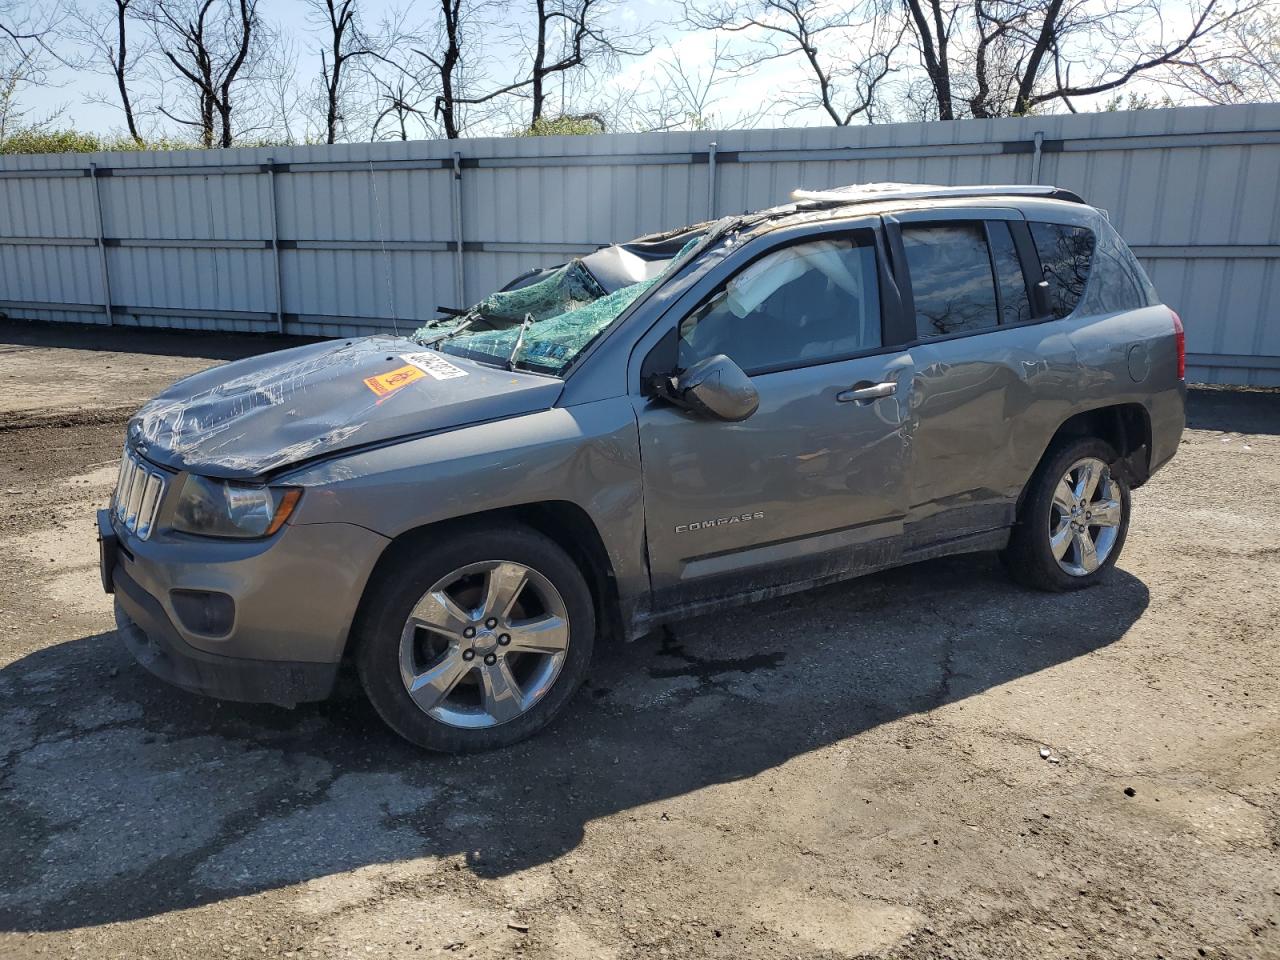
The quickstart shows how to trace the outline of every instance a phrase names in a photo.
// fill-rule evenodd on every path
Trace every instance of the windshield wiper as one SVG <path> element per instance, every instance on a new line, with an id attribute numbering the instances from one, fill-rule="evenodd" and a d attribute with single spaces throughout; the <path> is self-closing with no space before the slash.
<path id="1" fill-rule="evenodd" d="M 514 372 L 516 363 L 516 358 L 523 344 L 526 331 L 534 321 L 532 313 L 526 313 L 524 318 L 520 326 L 516 339 L 506 361 L 506 369 Z"/>
<path id="2" fill-rule="evenodd" d="M 423 345 L 427 347 L 432 347 L 461 333 L 468 329 L 471 325 L 473 319 L 469 318 L 460 323 L 452 329 L 429 340 L 423 341 Z"/>

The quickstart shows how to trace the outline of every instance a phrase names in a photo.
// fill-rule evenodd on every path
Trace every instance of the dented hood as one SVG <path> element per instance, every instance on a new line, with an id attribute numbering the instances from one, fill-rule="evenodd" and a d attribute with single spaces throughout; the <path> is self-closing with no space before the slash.
<path id="1" fill-rule="evenodd" d="M 128 440 L 148 458 L 164 466 L 229 479 L 258 477 L 289 465 L 345 449 L 547 409 L 555 404 L 563 385 L 558 379 L 505 370 L 430 350 L 407 338 L 377 336 L 345 341 L 324 342 L 255 357 L 215 367 L 174 384 L 145 405 L 129 423 Z"/>

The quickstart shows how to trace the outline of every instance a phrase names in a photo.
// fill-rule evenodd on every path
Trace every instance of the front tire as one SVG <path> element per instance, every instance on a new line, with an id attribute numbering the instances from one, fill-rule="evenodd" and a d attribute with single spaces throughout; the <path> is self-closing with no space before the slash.
<path id="1" fill-rule="evenodd" d="M 404 551 L 373 587 L 356 630 L 358 672 L 367 695 L 380 716 L 396 732 L 417 745 L 442 752 L 463 753 L 508 746 L 536 733 L 562 711 L 587 675 L 596 629 L 592 596 L 580 569 L 557 544 L 535 531 L 519 526 L 502 530 L 478 529 L 453 534 L 416 552 Z"/>
<path id="2" fill-rule="evenodd" d="M 1025 585 L 1053 592 L 1079 589 L 1096 584 L 1115 565 L 1126 539 L 1130 516 L 1130 492 L 1127 482 L 1112 469 L 1118 458 L 1111 445 L 1097 438 L 1067 438 L 1052 445 L 1029 484 L 1018 520 L 1002 558 L 1014 579 Z"/>

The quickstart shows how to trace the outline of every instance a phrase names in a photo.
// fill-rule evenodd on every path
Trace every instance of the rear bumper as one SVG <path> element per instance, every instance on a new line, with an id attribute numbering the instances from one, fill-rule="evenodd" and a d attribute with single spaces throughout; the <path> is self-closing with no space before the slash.
<path id="1" fill-rule="evenodd" d="M 1149 458 L 1148 476 L 1153 474 L 1171 460 L 1178 450 L 1185 427 L 1187 387 L 1184 381 L 1179 381 L 1175 389 L 1163 391 L 1153 397 L 1149 406 L 1152 443 Z"/>
<path id="2" fill-rule="evenodd" d="M 110 575 L 115 595 L 115 615 L 118 633 L 139 664 L 162 680 L 192 692 L 222 699 L 293 706 L 300 702 L 325 699 L 333 689 L 339 664 L 253 660 L 212 654 L 193 647 L 181 637 L 161 604 L 134 581 L 118 564 Z"/>

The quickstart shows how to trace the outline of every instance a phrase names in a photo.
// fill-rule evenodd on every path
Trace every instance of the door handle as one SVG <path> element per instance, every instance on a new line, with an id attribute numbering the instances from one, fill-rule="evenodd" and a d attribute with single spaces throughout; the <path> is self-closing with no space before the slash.
<path id="1" fill-rule="evenodd" d="M 865 404 L 877 399 L 892 396 L 896 391 L 898 384 L 894 381 L 875 383 L 861 381 L 848 390 L 836 394 L 836 400 L 841 403 L 854 402 Z"/>

